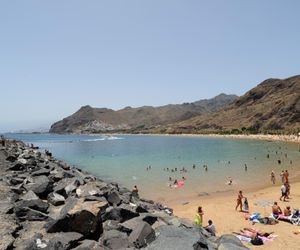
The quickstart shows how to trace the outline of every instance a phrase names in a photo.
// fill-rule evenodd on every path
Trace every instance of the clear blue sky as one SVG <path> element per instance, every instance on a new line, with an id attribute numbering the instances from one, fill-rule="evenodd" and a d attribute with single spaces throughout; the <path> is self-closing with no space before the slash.
<path id="1" fill-rule="evenodd" d="M 171 0 L 81 1 L 71 0 L 33 1 L 29 0 L 21 1 L 10 0 L 0 2 L 0 82 L 1 86 L 0 109 L 0 131 L 14 129 L 45 126 L 74 112 L 82 106 L 88 104 L 95 107 L 106 107 L 117 109 L 127 106 L 156 105 L 189 102 L 205 98 L 210 98 L 222 92 L 241 95 L 266 78 L 285 78 L 300 73 L 300 14 L 300 1 L 253 0 L 249 1 L 235 0 L 205 1 L 197 0 L 183 1 Z"/>

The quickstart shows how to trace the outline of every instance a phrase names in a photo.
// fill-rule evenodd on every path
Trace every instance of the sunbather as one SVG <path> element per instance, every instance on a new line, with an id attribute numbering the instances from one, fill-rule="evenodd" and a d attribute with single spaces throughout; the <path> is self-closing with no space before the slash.
<path id="1" fill-rule="evenodd" d="M 282 214 L 282 211 L 280 207 L 279 207 L 277 202 L 274 202 L 274 205 L 272 207 L 272 212 L 275 219 L 277 219 L 280 214 Z"/>
<path id="2" fill-rule="evenodd" d="M 290 216 L 292 214 L 290 206 L 287 206 L 284 210 L 284 216 Z"/>

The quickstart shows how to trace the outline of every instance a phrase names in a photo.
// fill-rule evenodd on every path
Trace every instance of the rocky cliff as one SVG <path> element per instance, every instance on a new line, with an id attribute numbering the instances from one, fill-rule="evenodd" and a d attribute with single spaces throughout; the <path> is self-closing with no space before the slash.
<path id="1" fill-rule="evenodd" d="M 146 106 L 138 108 L 127 107 L 123 109 L 116 111 L 104 108 L 93 108 L 89 106 L 81 107 L 76 113 L 53 124 L 50 129 L 50 133 L 90 133 L 113 132 L 129 132 L 133 133 L 140 132 L 148 132 L 146 130 L 157 129 L 161 126 L 181 121 L 200 115 L 211 113 L 219 110 L 236 99 L 238 96 L 221 94 L 211 99 L 198 101 L 197 102 L 174 105 L 169 105 L 157 107 Z"/>
<path id="2" fill-rule="evenodd" d="M 185 132 L 189 133 L 210 131 L 214 132 L 223 131 L 247 131 L 252 132 L 277 131 L 288 131 L 294 133 L 300 130 L 300 76 L 295 76 L 285 79 L 269 79 L 264 81 L 254 88 L 249 91 L 244 95 L 235 100 L 233 103 L 214 113 L 206 115 L 198 116 L 179 122 L 167 127 L 165 131 L 177 133 Z"/>

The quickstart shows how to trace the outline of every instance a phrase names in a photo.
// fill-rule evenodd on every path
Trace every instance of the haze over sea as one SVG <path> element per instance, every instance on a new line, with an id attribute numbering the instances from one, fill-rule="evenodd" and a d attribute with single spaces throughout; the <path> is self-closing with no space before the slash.
<path id="1" fill-rule="evenodd" d="M 300 154 L 298 145 L 290 143 L 262 141 L 260 140 L 181 136 L 156 136 L 134 135 L 115 135 L 111 136 L 93 135 L 67 135 L 45 134 L 8 134 L 7 137 L 14 138 L 39 146 L 42 150 L 46 149 L 53 153 L 54 157 L 65 161 L 98 176 L 103 179 L 118 182 L 131 189 L 133 185 L 137 185 L 142 196 L 160 201 L 183 200 L 189 197 L 212 195 L 229 191 L 235 188 L 246 190 L 254 188 L 259 188 L 270 185 L 270 172 L 274 169 L 278 183 L 281 170 L 288 169 L 292 176 L 299 176 L 299 171 L 296 167 L 296 163 L 299 163 Z M 180 181 L 183 176 L 187 178 L 183 187 L 169 188 L 169 177 Z M 233 180 L 233 186 L 226 185 L 229 175 Z M 177 168 L 178 172 L 165 171 L 166 168 L 173 169 Z M 187 169 L 187 173 L 179 172 L 183 167 Z M 208 171 L 204 170 L 203 165 L 208 165 Z M 248 171 L 243 167 L 247 163 Z M 151 170 L 146 170 L 147 166 L 151 166 Z M 194 163 L 197 169 L 191 168 Z M 280 158 L 282 164 L 277 164 Z M 268 153 L 271 158 L 266 158 Z"/>

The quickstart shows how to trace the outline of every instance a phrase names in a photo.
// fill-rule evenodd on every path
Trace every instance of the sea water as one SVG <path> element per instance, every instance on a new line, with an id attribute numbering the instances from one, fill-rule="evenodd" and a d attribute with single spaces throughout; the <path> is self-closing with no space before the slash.
<path id="1" fill-rule="evenodd" d="M 57 158 L 90 172 L 107 181 L 116 181 L 131 189 L 134 185 L 138 186 L 140 193 L 145 197 L 162 201 L 179 198 L 183 199 L 188 197 L 208 195 L 225 192 L 234 188 L 246 190 L 252 187 L 261 187 L 270 185 L 270 174 L 273 169 L 276 175 L 278 186 L 280 182 L 279 175 L 282 169 L 288 169 L 291 177 L 299 176 L 300 158 L 299 145 L 291 143 L 276 142 L 248 139 L 237 139 L 182 136 L 156 136 L 134 135 L 115 135 L 111 136 L 95 135 L 67 135 L 45 134 L 10 134 L 6 136 L 39 146 L 41 150 L 47 149 Z M 184 186 L 176 188 L 173 184 L 174 178 L 181 182 L 182 176 L 186 178 Z M 230 176 L 234 182 L 231 186 L 227 184 Z M 184 168 L 188 171 L 186 172 L 179 171 Z M 207 172 L 205 169 L 203 165 L 207 165 Z M 277 164 L 279 159 L 282 164 Z M 247 171 L 244 169 L 247 164 Z M 168 182 L 171 176 L 172 181 Z"/>

